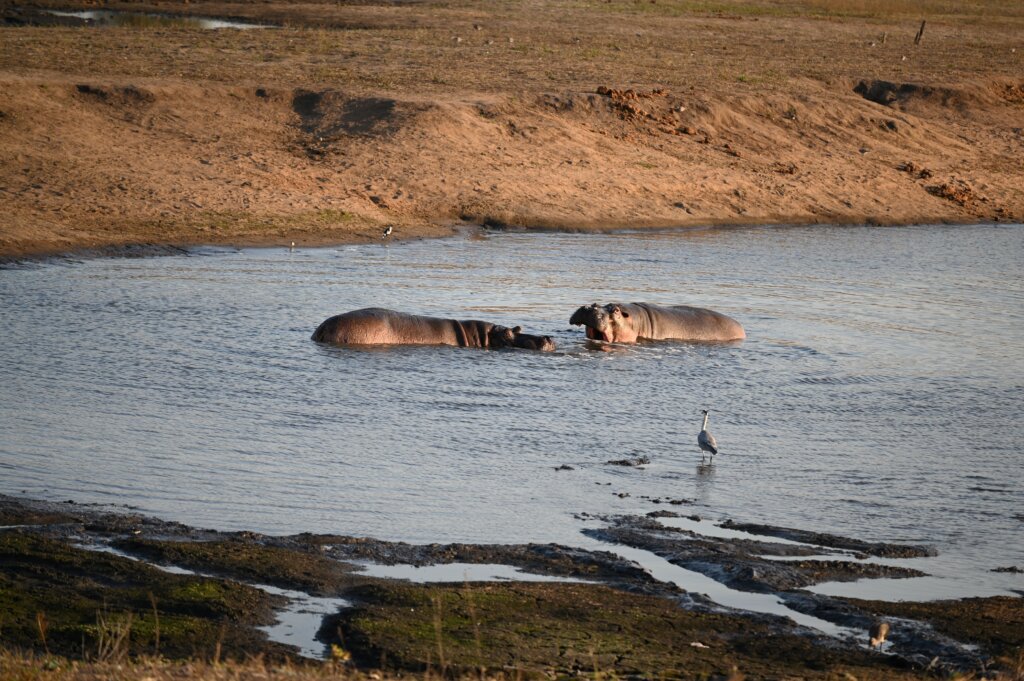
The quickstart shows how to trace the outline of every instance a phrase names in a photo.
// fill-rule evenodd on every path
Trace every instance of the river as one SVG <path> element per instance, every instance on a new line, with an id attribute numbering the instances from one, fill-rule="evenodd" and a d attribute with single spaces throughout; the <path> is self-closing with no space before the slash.
<path id="1" fill-rule="evenodd" d="M 505 233 L 318 249 L 196 249 L 186 254 L 147 258 L 60 259 L 0 268 L 3 317 L 0 351 L 0 492 L 36 498 L 127 505 L 161 517 L 205 527 L 278 533 L 323 532 L 419 542 L 553 542 L 590 547 L 577 514 L 640 514 L 667 507 L 652 500 L 685 499 L 684 512 L 831 532 L 868 540 L 932 544 L 941 555 L 908 563 L 934 575 L 921 580 L 863 582 L 836 592 L 898 599 L 997 594 L 1024 588 L 1022 575 L 990 570 L 1024 563 L 1024 278 L 1024 227 L 982 225 L 897 227 L 751 227 L 591 235 Z M 317 345 L 308 336 L 324 317 L 367 306 L 523 326 L 529 332 L 552 334 L 560 348 L 554 353 L 428 347 L 354 350 Z M 741 320 L 749 338 L 736 344 L 649 343 L 599 352 L 567 320 L 578 305 L 612 301 L 699 305 Z M 711 470 L 700 469 L 696 439 L 704 407 L 722 451 Z M 607 460 L 649 456 L 643 468 L 612 467 Z"/>

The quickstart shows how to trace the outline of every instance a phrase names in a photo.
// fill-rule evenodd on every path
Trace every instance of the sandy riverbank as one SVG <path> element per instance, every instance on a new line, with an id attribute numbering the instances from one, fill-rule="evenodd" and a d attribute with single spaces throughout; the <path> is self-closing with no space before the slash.
<path id="1" fill-rule="evenodd" d="M 311 2 L 292 5 L 192 2 L 188 12 L 278 22 L 283 28 L 215 31 L 171 26 L 105 28 L 31 25 L 40 12 L 0 4 L 8 24 L 0 28 L 0 256 L 9 258 L 87 248 L 204 243 L 313 245 L 378 239 L 383 225 L 394 224 L 399 238 L 443 236 L 466 223 L 535 228 L 582 229 L 751 223 L 880 223 L 1024 221 L 1024 81 L 1021 77 L 1023 11 L 995 2 L 967 14 L 934 0 L 920 9 L 864 11 L 861 4 L 807 0 L 786 5 L 726 2 L 719 12 L 698 11 L 681 2 L 544 4 L 417 3 L 377 6 Z M 181 11 L 177 4 L 109 2 L 108 6 Z M 922 14 L 930 20 L 920 45 L 912 42 Z"/>

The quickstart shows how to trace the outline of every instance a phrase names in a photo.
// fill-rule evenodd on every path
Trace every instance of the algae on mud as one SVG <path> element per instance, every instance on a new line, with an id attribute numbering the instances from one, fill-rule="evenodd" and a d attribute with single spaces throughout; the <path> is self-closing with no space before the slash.
<path id="1" fill-rule="evenodd" d="M 235 539 L 208 541 L 174 541 L 128 538 L 113 542 L 117 548 L 160 564 L 170 564 L 223 575 L 236 579 L 249 580 L 284 588 L 300 590 L 317 596 L 336 595 L 353 581 L 350 575 L 351 566 L 310 553 Z"/>
<path id="2" fill-rule="evenodd" d="M 900 660 L 859 650 L 818 646 L 809 638 L 780 630 L 775 624 L 738 615 L 684 610 L 676 600 L 624 592 L 600 585 L 578 584 L 518 584 L 412 585 L 396 583 L 357 587 L 348 594 L 358 605 L 327 622 L 320 633 L 353 651 L 357 663 L 399 671 L 443 670 L 458 676 L 481 670 L 512 670 L 524 676 L 598 674 L 632 677 L 704 678 L 731 674 L 735 668 L 752 677 L 797 676 L 807 678 L 826 678 L 839 670 L 859 676 L 863 673 L 898 678 L 907 673 Z"/>
<path id="3" fill-rule="evenodd" d="M 956 639 L 977 645 L 987 652 L 1010 662 L 1020 659 L 1024 663 L 1024 598 L 1003 596 L 924 602 L 894 602 L 844 599 L 861 609 L 881 617 L 893 617 L 916 620 L 930 624 L 941 633 Z"/>
<path id="4" fill-rule="evenodd" d="M 170 574 L 149 565 L 123 557 L 76 548 L 68 544 L 20 530 L 0 531 L 0 629 L 4 646 L 76 657 L 94 657 L 124 631 L 126 654 L 161 654 L 176 658 L 212 656 L 218 648 L 224 656 L 238 658 L 261 653 L 279 659 L 290 656 L 289 647 L 269 642 L 254 626 L 273 622 L 273 609 L 284 600 L 254 588 L 231 581 Z"/>
<path id="5" fill-rule="evenodd" d="M 939 643 L 911 629 L 928 626 L 894 618 L 893 655 L 877 655 L 851 642 L 811 635 L 783 617 L 719 611 L 700 596 L 663 583 L 612 553 L 551 545 L 414 545 L 363 538 L 305 534 L 277 538 L 248 532 L 223 533 L 137 515 L 109 513 L 87 506 L 17 500 L 0 494 L 0 517 L 8 524 L 0 533 L 0 648 L 94 659 L 117 632 L 131 630 L 121 654 L 133 658 L 157 653 L 172 659 L 262 656 L 270 661 L 293 657 L 290 647 L 269 641 L 255 626 L 267 623 L 284 600 L 230 579 L 250 580 L 344 596 L 357 605 L 325 618 L 318 637 L 351 653 L 356 669 L 429 674 L 439 669 L 454 675 L 536 676 L 549 673 L 693 678 L 728 677 L 736 668 L 748 678 L 837 678 L 849 673 L 859 678 L 924 678 L 933 655 L 941 655 L 940 669 L 949 673 L 1001 669 L 1012 679 L 1021 642 L 1022 599 L 994 598 L 919 604 L 841 601 L 799 591 L 785 592 L 788 605 L 823 615 L 827 609 L 848 626 L 865 627 L 872 617 L 921 619 L 950 637 L 978 643 L 985 654 L 964 650 L 944 636 Z M 505 562 L 544 572 L 584 576 L 604 583 L 516 583 L 412 584 L 365 577 L 340 560 L 355 558 L 414 563 Z M 70 543 L 109 544 L 159 562 L 217 572 L 227 579 L 172 574 L 141 561 L 78 547 Z M 724 541 L 718 559 L 725 562 L 750 549 L 765 550 L 763 542 L 732 540 L 736 554 L 728 557 Z M 803 554 L 807 547 L 774 544 L 778 550 Z M 644 519 L 633 519 L 634 530 L 657 530 Z M 308 674 L 324 674 L 337 668 L 329 661 Z"/>

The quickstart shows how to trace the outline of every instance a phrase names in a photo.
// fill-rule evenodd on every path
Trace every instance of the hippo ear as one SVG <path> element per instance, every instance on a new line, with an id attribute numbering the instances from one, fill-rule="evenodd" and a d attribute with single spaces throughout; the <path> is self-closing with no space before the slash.
<path id="1" fill-rule="evenodd" d="M 512 328 L 512 334 L 517 334 L 521 333 L 522 329 L 522 327 L 518 325 Z"/>
<path id="2" fill-rule="evenodd" d="M 628 312 L 624 311 L 619 305 L 611 305 L 609 311 L 610 314 L 613 315 L 616 313 L 625 318 L 628 318 L 629 316 Z"/>

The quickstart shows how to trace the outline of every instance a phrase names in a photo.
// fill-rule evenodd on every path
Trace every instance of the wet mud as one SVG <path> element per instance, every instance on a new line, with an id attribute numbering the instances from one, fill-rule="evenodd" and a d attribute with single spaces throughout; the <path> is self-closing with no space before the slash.
<path id="1" fill-rule="evenodd" d="M 873 556 L 891 558 L 910 558 L 934 556 L 938 553 L 934 547 L 885 543 L 874 543 L 830 534 L 762 524 L 746 523 L 737 523 L 726 520 L 721 527 L 739 531 L 832 548 L 851 551 L 861 556 Z"/>
<path id="2" fill-rule="evenodd" d="M 360 587 L 349 594 L 358 604 L 326 624 L 323 633 L 337 644 L 350 646 L 359 665 L 373 665 L 396 671 L 441 671 L 457 676 L 492 670 L 514 671 L 517 677 L 538 678 L 607 674 L 628 678 L 727 678 L 739 669 L 748 678 L 832 678 L 838 669 L 858 677 L 913 678 L 900 659 L 851 648 L 829 647 L 770 623 L 734 614 L 697 612 L 682 608 L 673 600 L 623 592 L 600 585 L 515 583 L 503 584 L 419 585 L 397 583 Z"/>
<path id="3" fill-rule="evenodd" d="M 622 676 L 727 677 L 735 667 L 751 678 L 786 676 L 825 678 L 838 672 L 888 678 L 991 668 L 1020 654 L 1021 598 L 969 599 L 932 604 L 883 603 L 837 599 L 800 590 L 824 580 L 920 575 L 917 570 L 844 560 L 801 560 L 829 552 L 821 546 L 708 536 L 665 526 L 649 516 L 604 518 L 604 527 L 584 531 L 603 541 L 648 550 L 686 568 L 707 574 L 734 589 L 775 593 L 790 609 L 865 633 L 865 640 L 842 640 L 803 628 L 784 617 L 735 611 L 661 581 L 617 553 L 550 544 L 502 545 L 437 544 L 419 545 L 343 536 L 301 534 L 283 537 L 199 529 L 134 513 L 132 509 L 0 498 L 0 598 L 5 646 L 86 658 L 130 619 L 129 654 L 161 654 L 172 658 L 264 655 L 271 659 L 295 657 L 297 649 L 270 641 L 258 627 L 272 622 L 285 600 L 249 585 L 266 584 L 320 596 L 341 597 L 355 606 L 325 617 L 318 638 L 339 647 L 361 667 L 412 670 L 442 669 L 455 674 L 498 669 L 519 675 L 612 673 Z M 423 566 L 450 563 L 502 564 L 541 574 L 587 580 L 579 583 L 470 582 L 454 584 L 417 584 L 366 576 L 358 562 Z M 890 647 L 883 655 L 866 650 L 866 629 L 881 617 L 891 622 Z M 157 566 L 189 569 L 199 574 L 172 574 Z M 843 551 L 852 551 L 857 540 L 845 540 Z M 901 551 L 874 545 L 872 551 Z"/>
<path id="4" fill-rule="evenodd" d="M 273 612 L 284 600 L 234 581 L 170 574 L 140 562 L 113 555 L 76 548 L 67 542 L 46 538 L 25 529 L 0 531 L 0 608 L 4 647 L 93 659 L 117 653 L 159 655 L 177 658 L 222 656 L 237 659 L 259 654 L 278 660 L 292 656 L 288 647 L 270 642 L 254 627 L 274 622 Z"/>
<path id="5" fill-rule="evenodd" d="M 175 541 L 132 538 L 116 540 L 110 543 L 115 548 L 157 564 L 177 566 L 203 573 L 218 575 L 305 592 L 315 596 L 337 596 L 354 583 L 352 573 L 355 567 L 311 553 L 272 546 L 254 542 L 252 537 L 233 537 L 208 541 Z"/>
<path id="6" fill-rule="evenodd" d="M 925 623 L 945 636 L 978 646 L 992 655 L 1003 660 L 1003 664 L 1011 666 L 1018 661 L 1023 661 L 1024 647 L 1024 599 L 1005 596 L 984 598 L 972 598 L 927 602 L 893 602 L 847 599 L 848 603 L 880 619 L 889 619 Z M 1024 664 L 1019 671 L 1024 672 Z"/>
<path id="7" fill-rule="evenodd" d="M 610 552 L 592 551 L 554 544 L 497 545 L 479 544 L 438 544 L 420 545 L 371 539 L 324 535 L 301 534 L 296 536 L 270 539 L 275 545 L 303 551 L 319 551 L 335 560 L 372 562 L 387 565 L 405 564 L 420 567 L 428 565 L 455 563 L 496 564 L 510 565 L 531 573 L 593 581 L 599 581 L 627 590 L 660 595 L 678 593 L 678 589 L 657 581 L 635 564 Z"/>
<path id="8" fill-rule="evenodd" d="M 584 534 L 603 541 L 621 544 L 653 552 L 677 565 L 709 576 L 734 589 L 755 592 L 775 592 L 799 589 L 827 581 L 852 581 L 865 578 L 900 578 L 926 576 L 924 572 L 912 568 L 857 562 L 838 557 L 834 560 L 773 560 L 767 556 L 782 557 L 819 556 L 823 550 L 819 547 L 743 539 L 726 539 L 711 537 L 683 529 L 665 526 L 654 517 L 630 517 L 609 518 L 607 527 L 584 530 Z"/>
<path id="9" fill-rule="evenodd" d="M 80 27 L 88 25 L 85 20 L 77 17 L 55 15 L 39 8 L 19 6 L 5 6 L 0 9 L 0 26 L 47 26 Z"/>

